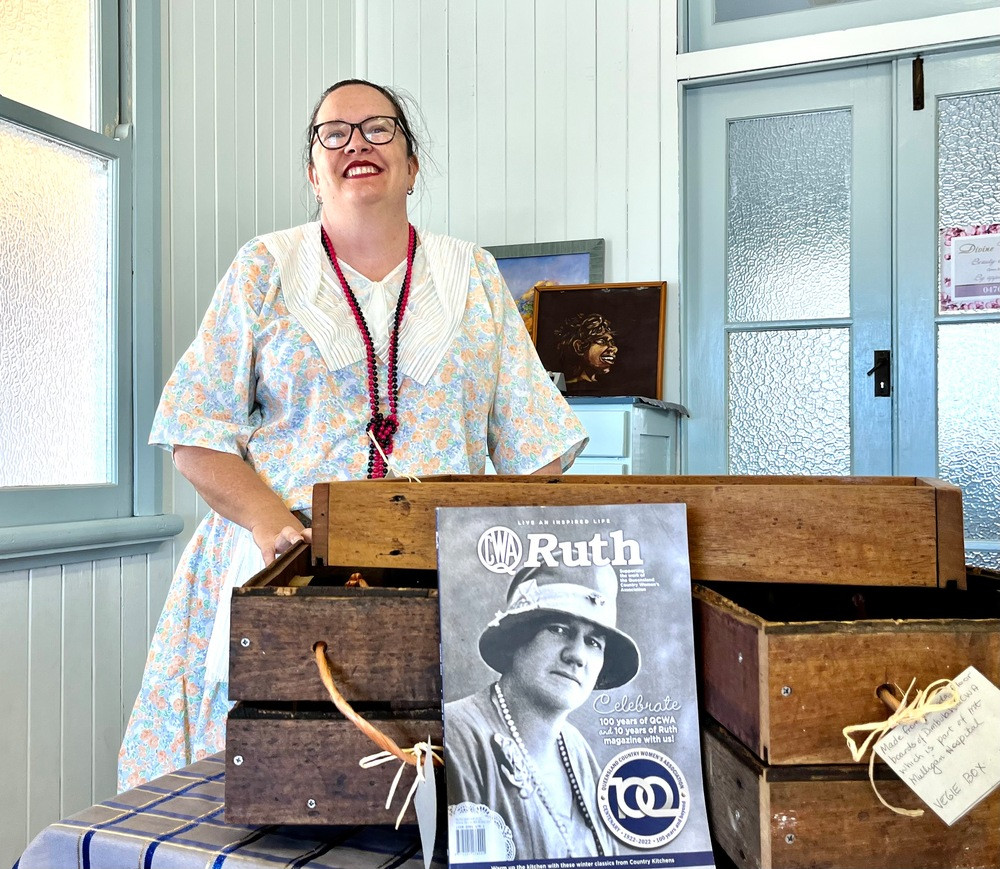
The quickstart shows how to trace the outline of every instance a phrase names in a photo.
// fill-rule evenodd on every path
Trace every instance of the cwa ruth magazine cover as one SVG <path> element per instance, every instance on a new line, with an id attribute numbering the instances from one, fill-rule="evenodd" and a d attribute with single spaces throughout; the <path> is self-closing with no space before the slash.
<path id="1" fill-rule="evenodd" d="M 685 505 L 439 508 L 437 512 L 438 570 L 441 618 L 444 746 L 447 790 L 449 864 L 484 868 L 533 866 L 569 869 L 612 867 L 713 867 L 702 780 Z"/>

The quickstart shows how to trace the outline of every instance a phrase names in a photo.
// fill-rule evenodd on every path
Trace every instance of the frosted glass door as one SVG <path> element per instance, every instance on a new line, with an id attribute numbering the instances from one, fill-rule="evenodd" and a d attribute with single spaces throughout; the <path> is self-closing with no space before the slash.
<path id="1" fill-rule="evenodd" d="M 692 416 L 687 426 L 686 470 L 691 473 L 778 474 L 889 474 L 892 466 L 891 398 L 875 398 L 870 370 L 874 351 L 891 347 L 890 159 L 892 66 L 884 64 L 864 69 L 808 74 L 780 80 L 710 87 L 688 93 L 686 104 L 685 182 L 686 194 L 686 399 Z"/>
<path id="2" fill-rule="evenodd" d="M 909 87 L 900 86 L 897 93 L 899 186 L 897 196 L 898 302 L 898 465 L 901 472 L 940 477 L 962 486 L 968 562 L 1000 569 L 1000 296 L 997 291 L 997 242 L 990 254 L 978 240 L 1000 237 L 1000 52 L 996 49 L 927 58 L 924 65 L 925 109 L 914 112 Z M 961 294 L 950 280 L 960 245 L 974 249 L 968 260 L 984 270 L 979 292 Z"/>

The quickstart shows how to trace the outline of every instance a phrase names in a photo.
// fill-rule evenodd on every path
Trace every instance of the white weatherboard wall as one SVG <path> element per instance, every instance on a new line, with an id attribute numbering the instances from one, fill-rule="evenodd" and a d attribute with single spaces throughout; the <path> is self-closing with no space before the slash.
<path id="1" fill-rule="evenodd" d="M 4 765 L 3 804 L 0 810 L 0 866 L 12 865 L 31 837 L 46 825 L 116 793 L 116 763 L 124 725 L 139 684 L 150 637 L 164 599 L 173 563 L 171 547 L 163 544 L 149 553 L 0 573 L 0 644 L 4 664 L 0 668 L 0 756 Z"/>
<path id="2" fill-rule="evenodd" d="M 359 60 L 359 75 L 412 93 L 423 114 L 430 142 L 412 212 L 415 223 L 489 245 L 599 238 L 606 240 L 605 279 L 611 282 L 667 280 L 668 286 L 664 397 L 676 398 L 679 385 L 677 125 L 675 3 L 650 0 L 516 0 L 448 3 L 444 0 L 367 0 L 362 25 L 366 50 Z"/>

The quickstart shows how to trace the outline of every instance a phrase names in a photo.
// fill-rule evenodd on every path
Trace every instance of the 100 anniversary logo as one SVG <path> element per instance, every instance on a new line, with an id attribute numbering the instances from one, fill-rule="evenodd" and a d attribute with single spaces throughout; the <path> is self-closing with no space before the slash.
<path id="1" fill-rule="evenodd" d="M 690 806 L 690 793 L 682 772 L 669 757 L 652 749 L 637 747 L 618 754 L 604 769 L 598 783 L 598 801 L 601 817 L 608 829 L 621 841 L 636 848 L 647 849 L 658 848 L 673 839 L 682 829 L 688 817 Z"/>

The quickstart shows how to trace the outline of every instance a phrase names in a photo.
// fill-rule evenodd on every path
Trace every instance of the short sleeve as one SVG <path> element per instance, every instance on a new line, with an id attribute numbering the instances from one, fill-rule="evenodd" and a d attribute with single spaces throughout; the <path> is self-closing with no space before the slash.
<path id="1" fill-rule="evenodd" d="M 277 276 L 271 256 L 259 242 L 251 242 L 241 250 L 216 290 L 194 340 L 177 364 L 163 391 L 148 442 L 167 448 L 180 444 L 204 447 L 244 456 L 249 439 L 260 423 L 259 411 L 255 410 L 254 342 L 261 300 Z"/>
<path id="2" fill-rule="evenodd" d="M 510 292 L 505 284 L 493 257 L 481 249 L 476 249 L 476 262 L 492 305 L 501 341 L 501 357 L 488 431 L 488 451 L 499 474 L 527 474 L 559 459 L 563 470 L 567 469 L 586 445 L 588 438 L 584 428 L 543 367 Z"/>

